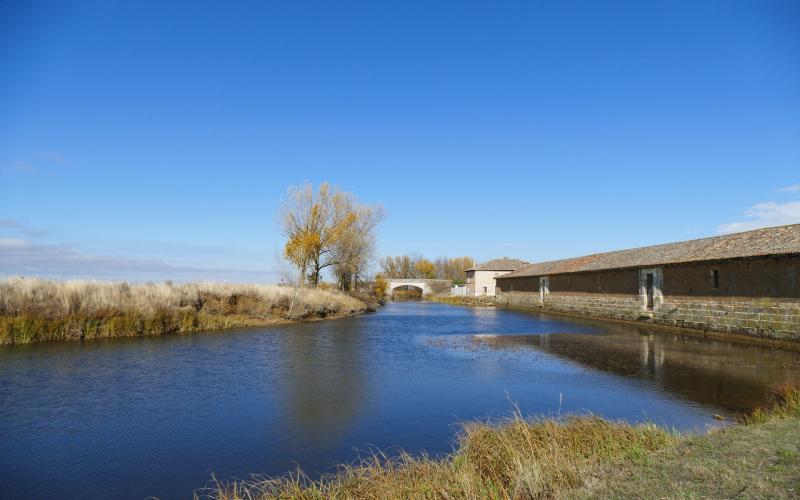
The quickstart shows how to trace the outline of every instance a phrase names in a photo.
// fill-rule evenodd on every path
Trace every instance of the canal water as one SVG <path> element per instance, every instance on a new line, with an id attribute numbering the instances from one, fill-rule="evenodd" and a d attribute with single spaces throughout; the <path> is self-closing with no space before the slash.
<path id="1" fill-rule="evenodd" d="M 419 302 L 391 303 L 374 314 L 348 319 L 193 335 L 2 347 L 0 356 L 0 490 L 5 498 L 186 498 L 209 481 L 212 473 L 219 479 L 245 478 L 252 473 L 277 475 L 299 466 L 312 475 L 375 450 L 445 453 L 452 449 L 458 422 L 475 419 L 501 420 L 517 408 L 524 414 L 560 415 L 589 412 L 609 418 L 652 422 L 686 431 L 703 432 L 740 411 L 764 404 L 774 383 L 800 380 L 800 353 L 694 338 L 637 327 L 489 308 L 469 308 Z"/>

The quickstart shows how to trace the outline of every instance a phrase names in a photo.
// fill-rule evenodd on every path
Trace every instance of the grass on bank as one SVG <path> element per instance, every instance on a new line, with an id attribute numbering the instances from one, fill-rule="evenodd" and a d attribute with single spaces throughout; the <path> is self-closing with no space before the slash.
<path id="1" fill-rule="evenodd" d="M 367 306 L 363 301 L 339 292 L 271 285 L 245 285 L 220 283 L 156 284 L 130 284 L 122 282 L 78 281 L 57 281 L 32 278 L 13 278 L 0 281 L 0 344 L 13 344 L 52 340 L 68 340 L 190 332 L 267 324 L 282 321 L 354 314 L 366 310 Z"/>
<path id="2" fill-rule="evenodd" d="M 353 465 L 343 466 L 338 474 L 313 480 L 299 472 L 276 478 L 255 478 L 251 481 L 217 482 L 212 488 L 198 492 L 194 497 L 221 500 L 292 498 L 308 499 L 343 498 L 569 498 L 675 498 L 748 496 L 753 497 L 797 497 L 800 491 L 800 387 L 787 386 L 777 390 L 775 408 L 757 412 L 741 424 L 718 430 L 705 436 L 681 436 L 650 424 L 636 425 L 610 422 L 596 417 L 572 417 L 561 423 L 546 419 L 525 420 L 518 415 L 498 425 L 471 423 L 464 426 L 455 452 L 440 459 L 404 454 L 396 458 L 377 456 Z"/>
<path id="3" fill-rule="evenodd" d="M 636 464 L 614 470 L 607 468 L 605 473 L 608 478 L 600 488 L 583 492 L 577 497 L 611 498 L 800 498 L 800 386 L 783 385 L 774 392 L 775 406 L 770 409 L 760 409 L 743 418 L 740 425 L 730 426 L 702 436 L 687 436 L 678 441 L 677 445 L 667 447 L 653 454 L 646 464 Z"/>
<path id="4" fill-rule="evenodd" d="M 425 300 L 452 305 L 471 306 L 495 306 L 495 299 L 491 296 L 451 296 L 431 295 L 425 297 Z"/>
<path id="5" fill-rule="evenodd" d="M 518 415 L 504 423 L 494 426 L 478 423 L 465 425 L 459 439 L 457 451 L 442 460 L 403 454 L 396 458 L 373 457 L 355 465 L 343 466 L 338 474 L 315 481 L 297 472 L 280 478 L 218 484 L 209 491 L 203 492 L 197 496 L 223 500 L 289 498 L 312 499 L 327 498 L 518 498 L 552 496 L 580 487 L 600 471 L 603 464 L 642 460 L 649 452 L 673 444 L 674 436 L 653 425 L 630 426 L 622 423 L 612 423 L 596 417 L 573 417 L 561 424 L 552 420 L 526 420 Z"/>

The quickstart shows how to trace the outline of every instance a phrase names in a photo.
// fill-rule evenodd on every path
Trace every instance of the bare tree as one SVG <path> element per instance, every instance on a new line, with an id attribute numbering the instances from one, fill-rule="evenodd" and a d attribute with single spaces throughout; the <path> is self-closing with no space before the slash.
<path id="1" fill-rule="evenodd" d="M 343 195 L 337 190 L 332 190 L 327 183 L 323 183 L 315 194 L 311 185 L 307 184 L 300 188 L 293 187 L 289 189 L 287 197 L 282 206 L 281 215 L 282 228 L 287 240 L 284 250 L 284 256 L 298 269 L 300 276 L 299 281 L 301 286 L 306 278 L 314 287 L 318 285 L 322 271 L 333 264 L 332 251 L 341 234 L 354 222 L 355 215 L 341 209 Z"/>
<path id="2" fill-rule="evenodd" d="M 323 182 L 315 194 L 311 185 L 290 188 L 281 210 L 281 223 L 283 232 L 287 239 L 283 256 L 297 268 L 299 275 L 298 282 L 302 285 L 306 280 L 315 287 L 319 284 L 324 270 L 332 266 L 342 288 L 349 288 L 353 276 L 365 271 L 374 250 L 375 240 L 374 229 L 383 217 L 383 210 L 379 207 L 371 207 L 359 204 L 353 194 L 343 192 Z"/>
<path id="3" fill-rule="evenodd" d="M 376 235 L 375 229 L 384 216 L 383 207 L 360 205 L 353 195 L 345 195 L 339 201 L 341 210 L 354 214 L 353 221 L 341 234 L 338 240 L 334 245 L 332 255 L 334 263 L 333 272 L 342 290 L 349 290 L 355 285 L 355 281 L 359 275 L 364 276 L 374 255 Z"/>
<path id="4" fill-rule="evenodd" d="M 388 278 L 415 278 L 419 277 L 416 267 L 416 263 L 422 258 L 418 256 L 403 255 L 395 257 L 389 256 L 385 257 L 379 261 L 379 265 L 381 266 L 384 276 Z"/>
<path id="5" fill-rule="evenodd" d="M 456 282 L 463 281 L 466 276 L 465 271 L 474 265 L 473 259 L 466 257 L 449 258 L 445 257 L 439 257 L 433 263 L 417 254 L 392 257 L 388 256 L 378 260 L 383 275 L 388 278 L 424 278 L 449 279 Z"/>

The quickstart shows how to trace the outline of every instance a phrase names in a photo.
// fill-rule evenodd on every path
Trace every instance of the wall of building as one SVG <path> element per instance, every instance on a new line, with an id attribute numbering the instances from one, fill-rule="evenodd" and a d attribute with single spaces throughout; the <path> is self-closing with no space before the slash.
<path id="1" fill-rule="evenodd" d="M 642 320 L 673 326 L 790 340 L 800 340 L 800 256 L 740 259 L 724 261 L 663 266 L 649 269 L 630 269 L 549 276 L 549 292 L 543 295 L 539 288 L 539 277 L 509 278 L 498 280 L 497 304 L 511 307 L 534 308 L 605 318 L 629 320 Z M 647 272 L 655 275 L 656 286 L 653 310 L 647 310 L 644 280 Z M 714 287 L 713 273 L 717 270 L 718 286 Z"/>
<path id="2" fill-rule="evenodd" d="M 697 263 L 692 265 L 664 267 L 665 284 L 664 295 L 721 297 L 792 298 L 797 299 L 800 295 L 800 256 L 786 256 L 782 257 L 751 259 L 743 259 L 726 261 Z M 714 269 L 718 271 L 719 287 L 713 288 L 712 278 Z"/>
<path id="3" fill-rule="evenodd" d="M 475 295 L 475 270 L 466 271 L 465 275 L 466 279 L 467 295 Z"/>
<path id="4" fill-rule="evenodd" d="M 469 290 L 468 294 L 479 296 L 484 295 L 491 296 L 495 296 L 496 290 L 496 277 L 509 273 L 511 271 L 490 271 L 476 270 L 467 273 L 467 285 Z"/>

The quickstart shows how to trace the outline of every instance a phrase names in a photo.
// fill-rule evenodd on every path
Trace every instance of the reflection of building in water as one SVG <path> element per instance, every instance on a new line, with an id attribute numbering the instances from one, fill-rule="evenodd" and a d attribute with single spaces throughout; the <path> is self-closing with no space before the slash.
<path id="1" fill-rule="evenodd" d="M 364 372 L 361 361 L 363 337 L 361 333 L 361 321 L 338 320 L 310 325 L 299 325 L 287 334 L 278 336 L 281 342 L 279 358 L 282 364 L 278 379 L 283 397 L 281 405 L 286 419 L 286 427 L 296 433 L 296 439 L 317 444 L 327 441 L 334 441 L 347 431 L 365 396 Z"/>
<path id="2" fill-rule="evenodd" d="M 800 353 L 698 338 L 683 335 L 649 331 L 641 328 L 620 327 L 609 334 L 578 334 L 560 333 L 537 335 L 474 337 L 474 342 L 496 349 L 531 347 L 586 366 L 624 376 L 649 380 L 668 392 L 681 395 L 699 403 L 719 406 L 732 411 L 744 410 L 768 404 L 770 389 L 776 384 L 789 381 L 800 382 Z"/>
<path id="3" fill-rule="evenodd" d="M 663 350 L 659 349 L 655 346 L 655 339 L 653 334 L 643 335 L 640 337 L 641 341 L 642 365 L 648 368 L 655 376 L 663 366 L 665 359 L 665 355 Z"/>

